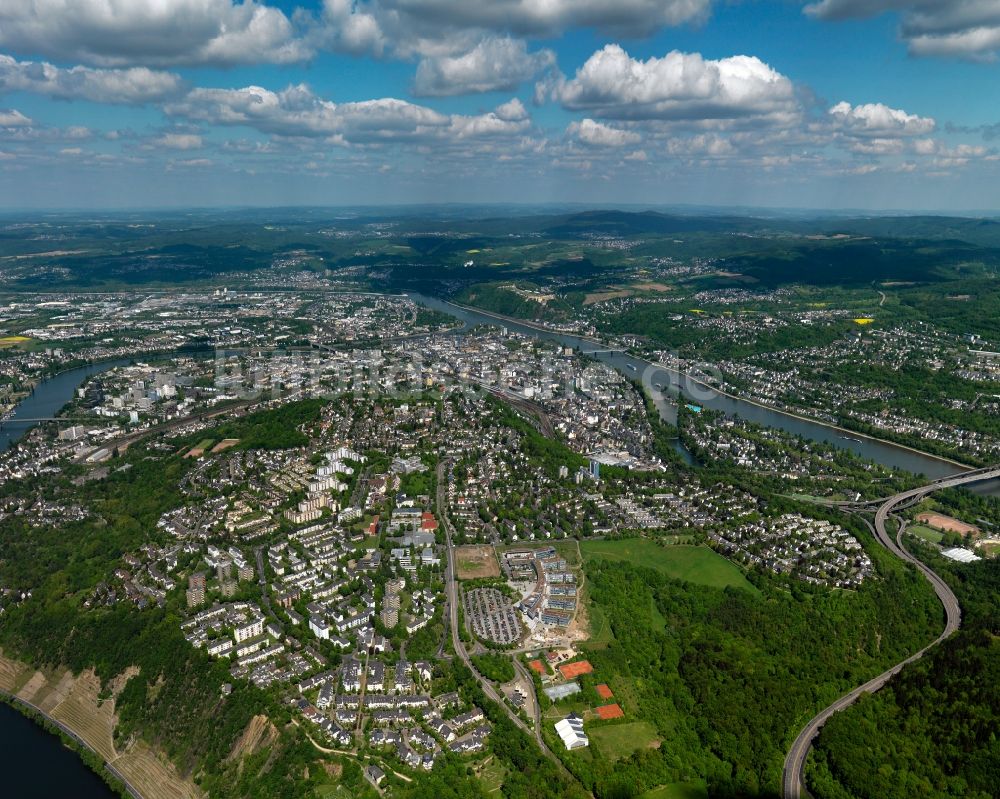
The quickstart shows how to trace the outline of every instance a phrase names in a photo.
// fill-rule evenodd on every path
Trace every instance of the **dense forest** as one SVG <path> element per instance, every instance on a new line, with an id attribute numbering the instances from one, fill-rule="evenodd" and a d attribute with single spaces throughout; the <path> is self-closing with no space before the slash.
<path id="1" fill-rule="evenodd" d="M 654 570 L 621 563 L 596 562 L 587 568 L 592 597 L 610 623 L 614 641 L 589 653 L 596 672 L 615 686 L 632 685 L 631 693 L 619 693 L 626 714 L 655 724 L 660 744 L 613 763 L 594 752 L 589 760 L 567 754 L 566 762 L 599 799 L 634 796 L 662 784 L 698 778 L 706 780 L 712 797 L 777 796 L 784 753 L 802 722 L 849 687 L 858 684 L 926 643 L 941 624 L 941 609 L 922 577 L 898 563 L 883 561 L 883 577 L 865 584 L 859 592 L 791 592 L 768 579 L 758 580 L 759 592 L 730 588 L 724 590 L 677 582 Z"/>
<path id="2" fill-rule="evenodd" d="M 934 568 L 947 576 L 963 608 L 963 628 L 939 647 L 906 668 L 882 690 L 863 699 L 828 721 L 817 740 L 807 775 L 809 789 L 817 799 L 908 799 L 912 797 L 986 799 L 997 795 L 1000 777 L 1000 628 L 996 610 L 1000 595 L 1000 562 L 992 561 L 950 567 L 937 561 Z"/>

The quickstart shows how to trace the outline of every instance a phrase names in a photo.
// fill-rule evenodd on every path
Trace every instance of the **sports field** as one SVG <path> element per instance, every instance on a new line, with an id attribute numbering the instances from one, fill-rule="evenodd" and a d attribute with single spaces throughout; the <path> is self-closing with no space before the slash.
<path id="1" fill-rule="evenodd" d="M 977 526 L 964 522 L 954 517 L 939 513 L 933 512 L 927 512 L 919 514 L 916 518 L 916 521 L 938 530 L 957 533 L 960 535 L 970 535 L 978 536 L 981 531 Z"/>
<path id="2" fill-rule="evenodd" d="M 652 567 L 674 578 L 698 584 L 721 588 L 731 586 L 743 588 L 752 591 L 757 591 L 747 580 L 739 568 L 707 547 L 682 545 L 660 546 L 650 539 L 637 538 L 631 539 L 580 542 L 585 560 L 590 561 L 603 559 L 626 561 L 634 565 Z"/>
<path id="3" fill-rule="evenodd" d="M 602 755 L 611 760 L 617 760 L 627 757 L 637 750 L 653 746 L 657 744 L 656 730 L 650 722 L 638 721 L 630 723 L 593 728 L 588 730 L 592 745 L 596 746 Z"/>
<path id="4" fill-rule="evenodd" d="M 943 534 L 939 531 L 925 525 L 916 524 L 907 526 L 907 531 L 923 539 L 932 543 L 939 543 L 943 538 Z"/>
<path id="5" fill-rule="evenodd" d="M 214 439 L 203 439 L 202 441 L 188 452 L 185 457 L 192 458 L 200 458 L 212 447 L 215 442 Z"/>
<path id="6" fill-rule="evenodd" d="M 980 544 L 978 548 L 980 554 L 984 557 L 991 558 L 1000 553 L 1000 542 L 992 541 L 988 541 Z"/>

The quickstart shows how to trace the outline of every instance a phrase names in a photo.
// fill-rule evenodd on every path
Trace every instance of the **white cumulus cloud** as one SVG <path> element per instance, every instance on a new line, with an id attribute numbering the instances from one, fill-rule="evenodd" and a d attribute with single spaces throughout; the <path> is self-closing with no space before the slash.
<path id="1" fill-rule="evenodd" d="M 820 0 L 804 7 L 807 14 L 823 20 L 838 21 L 855 18 L 868 18 L 887 12 L 899 12 L 901 19 L 900 33 L 912 55 L 954 57 L 984 60 L 995 60 L 1000 49 L 1000 4 L 994 0 Z"/>
<path id="2" fill-rule="evenodd" d="M 199 149 L 203 146 L 203 139 L 199 134 L 171 132 L 167 132 L 155 138 L 150 143 L 155 147 L 183 151 Z"/>
<path id="3" fill-rule="evenodd" d="M 182 99 L 165 105 L 165 112 L 175 117 L 218 125 L 245 126 L 270 134 L 288 137 L 324 138 L 333 143 L 346 145 L 414 141 L 418 142 L 451 138 L 488 137 L 522 132 L 531 124 L 521 104 L 509 102 L 489 113 L 471 116 L 441 113 L 433 109 L 396 98 L 382 98 L 338 104 L 315 95 L 307 86 L 299 84 L 277 92 L 254 86 L 237 89 L 195 89 Z"/>
<path id="4" fill-rule="evenodd" d="M 853 106 L 846 102 L 840 102 L 829 109 L 829 116 L 838 128 L 844 132 L 853 135 L 881 138 L 896 136 L 907 136 L 926 135 L 935 129 L 935 119 L 922 117 L 878 103 Z"/>
<path id="5" fill-rule="evenodd" d="M 528 119 L 528 113 L 520 99 L 515 97 L 497 107 L 495 113 L 499 118 L 510 121 L 522 121 Z"/>
<path id="6" fill-rule="evenodd" d="M 139 104 L 163 100 L 182 92 L 183 82 L 177 74 L 140 67 L 121 69 L 104 69 L 79 66 L 65 69 L 44 62 L 18 61 L 11 56 L 0 55 L 0 92 L 25 91 L 65 100 L 87 100 L 100 103 L 121 104 Z"/>
<path id="7" fill-rule="evenodd" d="M 567 129 L 567 133 L 585 144 L 604 147 L 621 147 L 634 144 L 641 141 L 641 135 L 634 132 L 613 127 L 589 118 L 586 118 L 578 122 L 571 123 Z"/>
<path id="8" fill-rule="evenodd" d="M 417 96 L 439 96 L 513 90 L 523 82 L 533 79 L 539 72 L 555 64 L 555 55 L 551 50 L 545 49 L 529 53 L 525 41 L 521 39 L 489 37 L 479 42 L 470 51 L 457 55 L 445 55 L 423 58 L 418 66 L 413 88 Z"/>
<path id="9" fill-rule="evenodd" d="M 308 30 L 305 38 L 309 45 L 318 48 L 358 54 L 370 53 L 381 56 L 386 46 L 386 35 L 376 14 L 376 9 L 365 7 L 354 0 L 324 0 L 318 19 L 314 19 L 307 13 L 300 9 L 295 16 Z"/>
<path id="10" fill-rule="evenodd" d="M 540 35 L 558 34 L 570 28 L 589 27 L 608 33 L 627 35 L 649 35 L 664 27 L 703 19 L 710 9 L 711 0 L 588 0 L 460 0 L 381 0 L 381 7 L 407 16 L 445 25 L 507 31 L 519 34 Z"/>
<path id="11" fill-rule="evenodd" d="M 707 59 L 696 53 L 690 54 L 674 51 L 660 58 L 635 60 L 617 44 L 610 44 L 592 55 L 571 79 L 558 82 L 550 92 L 567 109 L 589 111 L 604 118 L 642 120 L 687 120 L 767 118 L 788 120 L 798 113 L 799 107 L 792 82 L 756 57 L 741 55 L 715 60 Z"/>
<path id="12" fill-rule="evenodd" d="M 629 36 L 649 36 L 666 27 L 701 21 L 708 17 L 713 0 L 520 0 L 324 0 L 322 11 L 315 15 L 300 9 L 292 18 L 310 29 L 306 39 L 324 48 L 380 54 L 387 52 L 401 58 L 460 56 L 476 46 L 477 42 L 493 37 L 557 37 L 572 29 L 588 28 L 606 35 Z"/>
<path id="13" fill-rule="evenodd" d="M 17 110 L 13 109 L 5 110 L 0 108 L 0 128 L 28 127 L 32 124 L 32 120 Z"/>
<path id="14" fill-rule="evenodd" d="M 260 62 L 287 63 L 301 61 L 311 54 L 282 10 L 251 0 L 69 0 L 4 0 L 0 5 L 0 46 L 11 51 L 102 66 L 208 64 L 223 65 Z"/>

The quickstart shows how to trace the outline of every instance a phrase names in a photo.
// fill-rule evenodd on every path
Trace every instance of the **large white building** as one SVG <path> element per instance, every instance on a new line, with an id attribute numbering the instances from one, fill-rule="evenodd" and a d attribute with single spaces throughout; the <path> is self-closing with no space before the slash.
<path id="1" fill-rule="evenodd" d="M 981 558 L 973 552 L 967 549 L 958 547 L 954 547 L 948 549 L 942 550 L 941 554 L 949 559 L 964 563 L 969 563 L 981 560 Z"/>
<path id="2" fill-rule="evenodd" d="M 330 636 L 329 629 L 329 625 L 327 621 L 321 617 L 312 616 L 309 621 L 309 626 L 312 632 L 319 638 L 325 640 L 329 640 Z"/>
<path id="3" fill-rule="evenodd" d="M 555 724 L 555 730 L 562 740 L 567 749 L 570 750 L 589 746 L 589 738 L 585 733 L 583 727 L 583 720 L 575 714 L 571 714 Z"/>
<path id="4" fill-rule="evenodd" d="M 263 618 L 255 618 L 246 623 L 236 626 L 233 631 L 235 641 L 239 643 L 263 634 L 264 628 Z"/>

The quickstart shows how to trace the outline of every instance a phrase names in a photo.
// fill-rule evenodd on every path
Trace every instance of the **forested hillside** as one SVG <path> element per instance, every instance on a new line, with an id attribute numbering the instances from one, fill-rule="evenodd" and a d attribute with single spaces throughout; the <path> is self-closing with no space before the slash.
<path id="1" fill-rule="evenodd" d="M 830 719 L 816 742 L 808 788 L 817 799 L 908 799 L 912 797 L 985 799 L 996 796 L 1000 780 L 1000 627 L 996 611 L 1000 595 L 1000 564 L 996 560 L 950 568 L 937 563 L 934 568 L 948 574 L 964 610 L 963 630 L 905 670 L 886 687 Z"/>
<path id="2" fill-rule="evenodd" d="M 758 580 L 759 592 L 736 588 L 721 589 L 679 582 L 651 568 L 637 568 L 626 563 L 598 561 L 587 570 L 593 600 L 607 618 L 614 636 L 608 646 L 589 653 L 597 674 L 613 685 L 630 721 L 638 717 L 655 725 L 659 746 L 640 750 L 626 759 L 611 762 L 595 752 L 587 759 L 569 754 L 566 761 L 599 798 L 636 796 L 659 785 L 694 779 L 706 780 L 710 797 L 778 796 L 784 754 L 800 723 L 846 689 L 865 680 L 924 644 L 939 624 L 940 608 L 924 580 L 892 560 L 885 564 L 885 576 L 855 592 L 791 594 L 768 579 Z"/>

